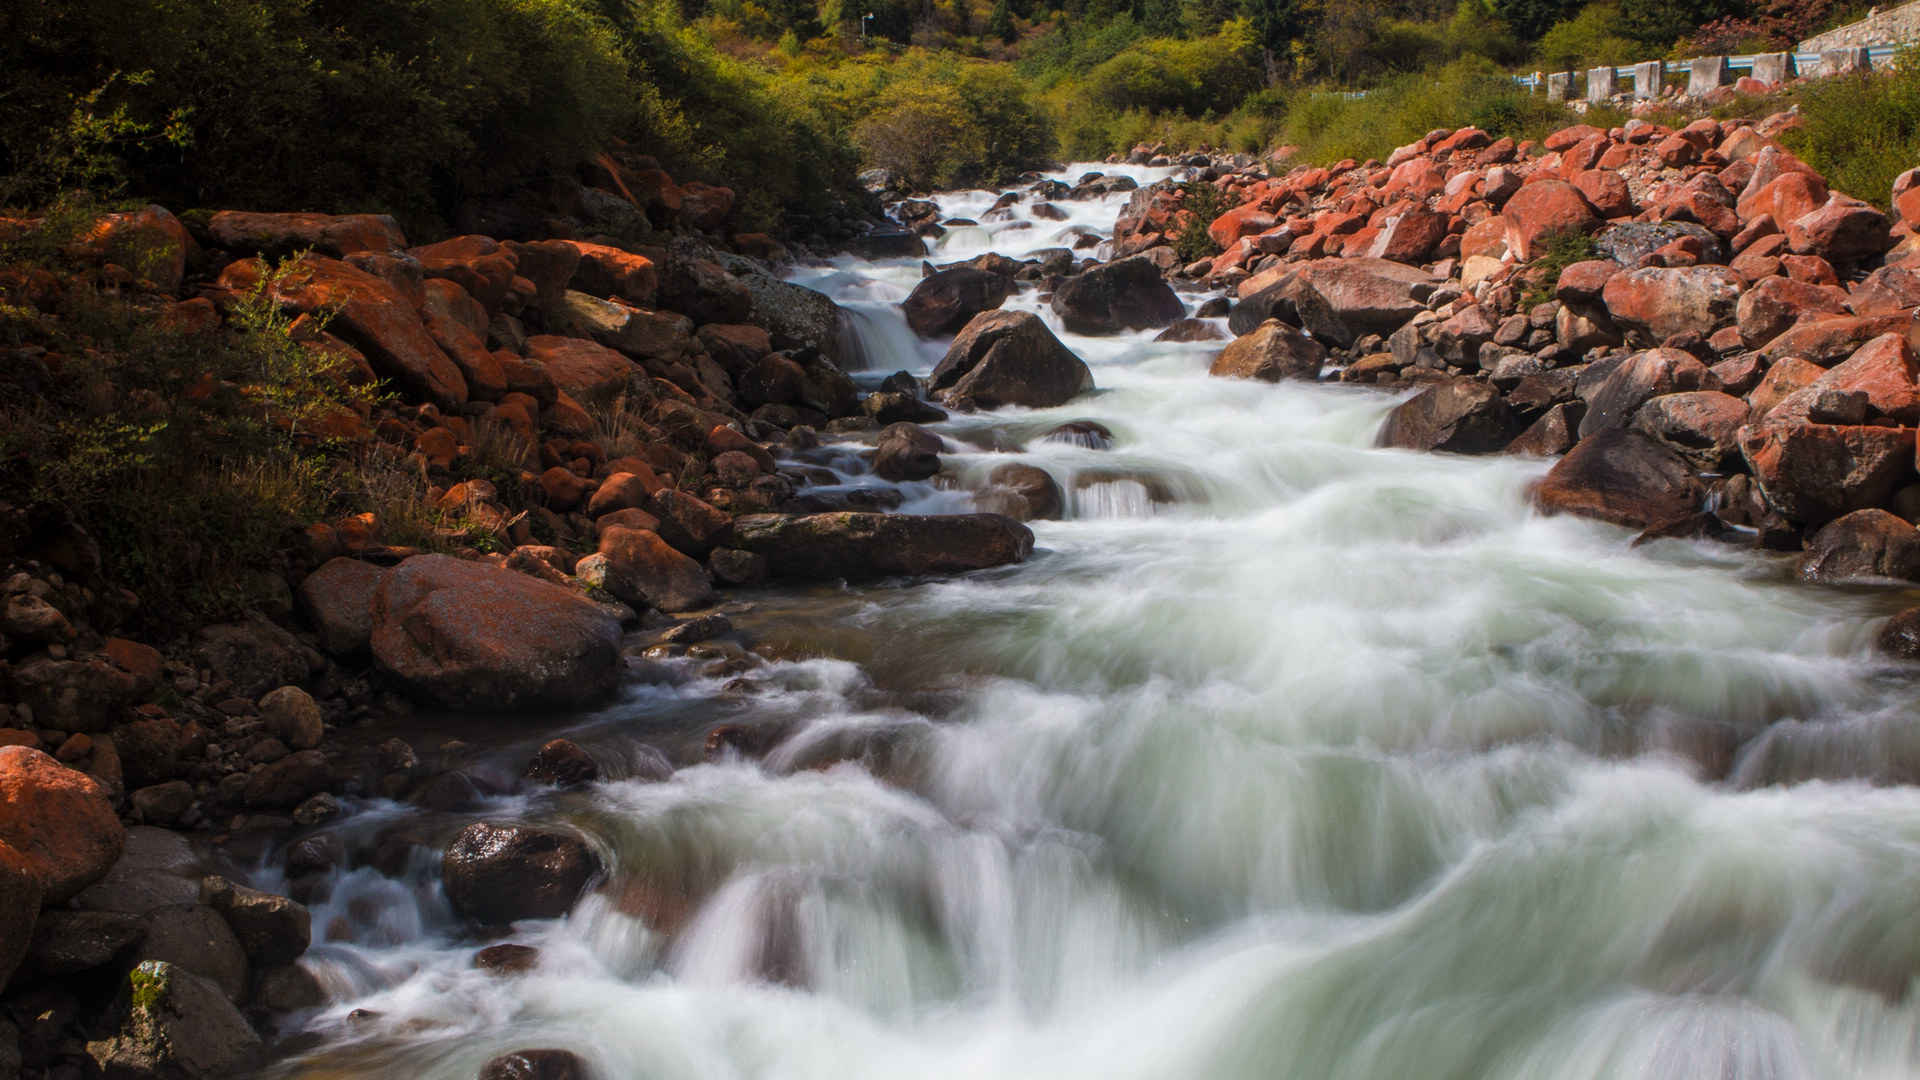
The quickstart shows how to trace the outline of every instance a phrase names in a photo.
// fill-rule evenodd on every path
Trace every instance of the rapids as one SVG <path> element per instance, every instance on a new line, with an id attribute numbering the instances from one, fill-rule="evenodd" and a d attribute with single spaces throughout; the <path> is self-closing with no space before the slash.
<path id="1" fill-rule="evenodd" d="M 1905 1078 L 1920 1074 L 1920 787 L 1915 681 L 1870 652 L 1878 622 L 1911 596 L 1798 585 L 1778 559 L 1699 541 L 1631 546 L 1622 529 L 1530 513 L 1524 495 L 1545 461 L 1420 455 L 1371 447 L 1393 396 L 1339 385 L 1271 385 L 1207 377 L 1212 346 L 1065 335 L 1029 290 L 1008 302 L 1041 313 L 1094 370 L 1098 391 L 1059 409 L 959 416 L 939 426 L 959 488 L 903 484 L 905 510 L 969 510 L 964 481 L 1009 460 L 1042 466 L 1069 492 L 1067 521 L 1035 523 L 1036 554 L 1023 566 L 902 586 L 748 592 L 734 617 L 775 661 L 735 676 L 672 663 L 565 730 L 619 777 L 651 746 L 682 767 L 667 782 L 613 779 L 581 791 L 501 798 L 454 819 L 374 801 L 335 829 L 355 851 L 398 833 L 423 838 L 407 866 L 345 872 L 315 904 L 315 945 L 304 960 L 334 1000 L 300 1017 L 270 1076 L 469 1080 L 496 1053 L 546 1045 L 576 1051 L 604 1078 L 1101 1077 L 1499 1080 Z M 479 971 L 437 892 L 437 844 L 474 816 L 564 822 L 590 836 L 613 868 L 611 884 L 560 921 L 522 924 L 511 939 L 543 950 L 535 973 L 506 979 Z M 919 277 L 919 260 L 840 261 L 795 275 L 847 305 L 873 382 L 897 368 L 926 374 L 943 347 L 914 340 L 895 307 Z M 1124 196 L 1061 204 L 1069 221 L 990 223 L 944 236 L 935 263 L 993 250 L 1015 257 L 1113 226 Z M 786 733 L 763 760 L 700 761 L 703 732 L 721 722 Z M 1084 418 L 1113 430 L 1111 450 L 1039 439 L 1056 424 Z M 505 771 L 559 730 L 544 726 L 493 752 Z M 944 215 L 981 218 L 997 192 L 943 195 Z M 845 454 L 827 459 L 844 485 L 885 487 Z"/>

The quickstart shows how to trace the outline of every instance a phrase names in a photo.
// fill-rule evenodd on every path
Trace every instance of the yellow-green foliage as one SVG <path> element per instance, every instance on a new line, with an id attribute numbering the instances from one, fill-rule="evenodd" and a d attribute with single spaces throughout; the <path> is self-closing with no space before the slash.
<path id="1" fill-rule="evenodd" d="M 1570 121 L 1566 110 L 1528 92 L 1484 60 L 1463 59 L 1436 70 L 1390 80 L 1357 99 L 1333 92 L 1297 96 L 1279 134 L 1281 141 L 1300 148 L 1302 159 L 1316 162 L 1387 157 L 1395 147 L 1412 142 L 1431 130 L 1475 125 L 1497 137 L 1536 138 Z"/>
<path id="2" fill-rule="evenodd" d="M 826 138 L 851 138 L 864 166 L 888 168 L 907 184 L 924 188 L 997 183 L 1049 161 L 1056 146 L 1049 125 L 1027 97 L 1026 88 L 1009 66 L 910 49 L 898 56 L 882 54 L 835 62 L 802 61 L 790 65 L 773 80 L 777 94 L 811 116 Z"/>
<path id="3" fill-rule="evenodd" d="M 1556 71 L 1581 70 L 1603 65 L 1617 66 L 1647 59 L 1651 56 L 1644 45 L 1626 37 L 1618 5 L 1611 3 L 1593 3 L 1582 9 L 1574 18 L 1555 23 L 1540 39 L 1535 53 L 1543 70 Z"/>

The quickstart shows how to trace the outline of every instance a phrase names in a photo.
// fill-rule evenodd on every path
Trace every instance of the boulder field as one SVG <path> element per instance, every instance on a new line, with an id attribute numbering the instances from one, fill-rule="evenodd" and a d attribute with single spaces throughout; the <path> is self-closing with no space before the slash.
<path id="1" fill-rule="evenodd" d="M 214 343 L 264 308 L 279 314 L 300 346 L 331 358 L 342 379 L 381 390 L 320 419 L 312 433 L 399 487 L 376 510 L 309 522 L 261 574 L 278 600 L 231 622 L 191 627 L 174 640 L 136 641 L 138 601 L 102 572 L 101 541 L 65 515 L 0 503 L 0 1074 L 220 1077 L 245 1072 L 273 1015 L 320 1004 L 323 990 L 296 962 L 315 930 L 301 900 L 323 894 L 332 871 L 374 857 L 301 841 L 285 853 L 289 896 L 270 896 L 214 876 L 209 846 L 243 845 L 250 861 L 291 834 L 338 818 L 344 795 L 380 796 L 457 814 L 500 790 L 401 740 L 352 734 L 423 709 L 539 716 L 603 703 L 630 671 L 667 655 L 718 674 L 751 662 L 714 606 L 727 588 L 776 580 L 905 578 L 986 569 L 1027 558 L 1033 535 L 1011 516 L 900 516 L 853 500 L 819 460 L 925 481 L 941 472 L 939 437 L 914 426 L 948 416 L 910 376 L 863 395 L 843 369 L 856 363 L 843 312 L 825 295 L 781 280 L 779 243 L 730 228 L 731 193 L 606 158 L 574 199 L 464 215 L 458 234 L 416 243 L 385 215 L 146 209 L 106 214 L 83 228 L 65 263 L 0 269 L 0 303 L 53 312 L 66 291 L 108 290 L 165 332 Z M 1062 403 L 1093 386 L 1089 370 L 1032 315 L 995 310 L 1009 290 L 997 275 L 969 270 L 928 287 L 915 325 L 958 342 L 937 390 L 951 409 Z M 481 933 L 505 921 L 561 915 L 601 877 L 600 857 L 578 839 L 477 822 L 445 848 L 447 901 Z M 556 739 L 518 783 L 578 785 L 598 775 L 592 758 Z M 528 1051 L 490 1064 L 488 1076 L 559 1067 L 558 1051 Z M 1058 492 L 1007 489 L 1009 513 L 1057 513 Z M 11 238 L 59 225 L 9 217 L 0 227 Z M 659 779 L 672 773 L 664 758 L 622 768 Z"/>
<path id="2" fill-rule="evenodd" d="M 1177 267 L 1169 246 L 1187 223 L 1188 186 L 1170 180 L 1134 192 L 1115 232 L 1115 257 L 1165 266 L 1173 284 L 1225 294 L 1233 339 L 1217 354 L 1214 375 L 1268 380 L 1337 378 L 1406 394 L 1379 432 L 1381 446 L 1460 453 L 1518 453 L 1559 459 L 1533 493 L 1541 511 L 1591 516 L 1655 536 L 1697 535 L 1803 553 L 1800 575 L 1810 581 L 1919 580 L 1906 531 L 1920 514 L 1915 438 L 1920 412 L 1915 317 L 1920 305 L 1920 169 L 1903 174 L 1885 196 L 1895 213 L 1833 189 L 1779 140 L 1798 120 L 1790 111 L 1756 121 L 1701 119 L 1674 130 L 1637 118 L 1609 131 L 1580 124 L 1519 145 L 1471 128 L 1433 132 L 1381 160 L 1289 169 L 1247 159 L 1215 163 L 1189 182 L 1212 184 L 1231 207 L 1204 224 L 1222 253 Z"/>

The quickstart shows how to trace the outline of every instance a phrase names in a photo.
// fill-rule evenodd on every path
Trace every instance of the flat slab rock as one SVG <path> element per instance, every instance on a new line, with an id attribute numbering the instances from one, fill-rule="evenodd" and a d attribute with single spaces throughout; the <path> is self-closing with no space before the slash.
<path id="1" fill-rule="evenodd" d="M 997 513 L 942 516 L 840 512 L 800 516 L 750 515 L 736 519 L 734 546 L 764 556 L 773 577 L 819 580 L 858 580 L 900 575 L 942 574 L 975 570 L 1022 561 L 1032 552 L 1033 534 L 1025 525 Z"/>
<path id="2" fill-rule="evenodd" d="M 416 697 L 438 706 L 495 711 L 544 707 L 577 707 L 610 694 L 619 679 L 620 622 L 587 599 L 561 586 L 512 571 L 441 555 L 420 555 L 406 560 L 385 575 L 373 598 L 371 646 L 378 667 L 399 680 Z"/>

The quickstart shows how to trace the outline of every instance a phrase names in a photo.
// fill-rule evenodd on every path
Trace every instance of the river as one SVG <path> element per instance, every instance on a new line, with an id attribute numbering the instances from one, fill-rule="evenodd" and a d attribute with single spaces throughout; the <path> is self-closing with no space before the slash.
<path id="1" fill-rule="evenodd" d="M 522 924 L 511 939 L 542 950 L 538 970 L 514 979 L 480 972 L 437 893 L 430 849 L 389 878 L 368 866 L 341 876 L 315 905 L 316 944 L 303 962 L 335 993 L 268 1074 L 467 1080 L 493 1055 L 528 1046 L 572 1049 L 605 1078 L 1103 1077 L 1497 1080 L 1907 1078 L 1920 1074 L 1920 788 L 1915 681 L 1870 651 L 1878 621 L 1911 597 L 1795 584 L 1781 559 L 1700 541 L 1632 542 L 1623 529 L 1531 513 L 1524 494 L 1547 461 L 1375 450 L 1373 436 L 1396 397 L 1368 388 L 1210 379 L 1211 346 L 1066 335 L 1029 289 L 1008 304 L 1038 311 L 1093 369 L 1098 391 L 1059 409 L 959 416 L 941 425 L 949 474 L 973 478 L 1008 460 L 1043 466 L 1069 491 L 1067 520 L 1035 523 L 1036 551 L 1025 565 L 902 586 L 737 592 L 735 618 L 773 662 L 739 671 L 674 660 L 564 730 L 616 770 L 657 750 L 682 765 L 670 780 L 616 779 L 576 792 L 498 798 L 453 819 L 374 802 L 339 828 L 356 845 L 409 830 L 438 839 L 473 817 L 562 821 L 589 834 L 613 866 L 613 883 L 559 922 Z M 895 306 L 919 277 L 919 260 L 843 261 L 796 275 L 854 309 L 875 379 L 899 367 L 926 374 L 943 349 L 912 340 Z M 934 261 L 1057 247 L 1068 229 L 1108 230 L 1127 196 L 1063 205 L 1070 220 L 954 229 Z M 718 721 L 786 733 L 764 759 L 700 762 L 700 737 Z M 906 510 L 970 510 L 967 491 L 905 484 Z M 1039 438 L 1056 424 L 1086 418 L 1112 430 L 1110 449 Z M 982 217 L 995 192 L 943 195 L 946 216 Z M 827 458 L 852 486 L 879 485 L 844 456 Z M 497 751 L 507 769 L 556 728 Z"/>

